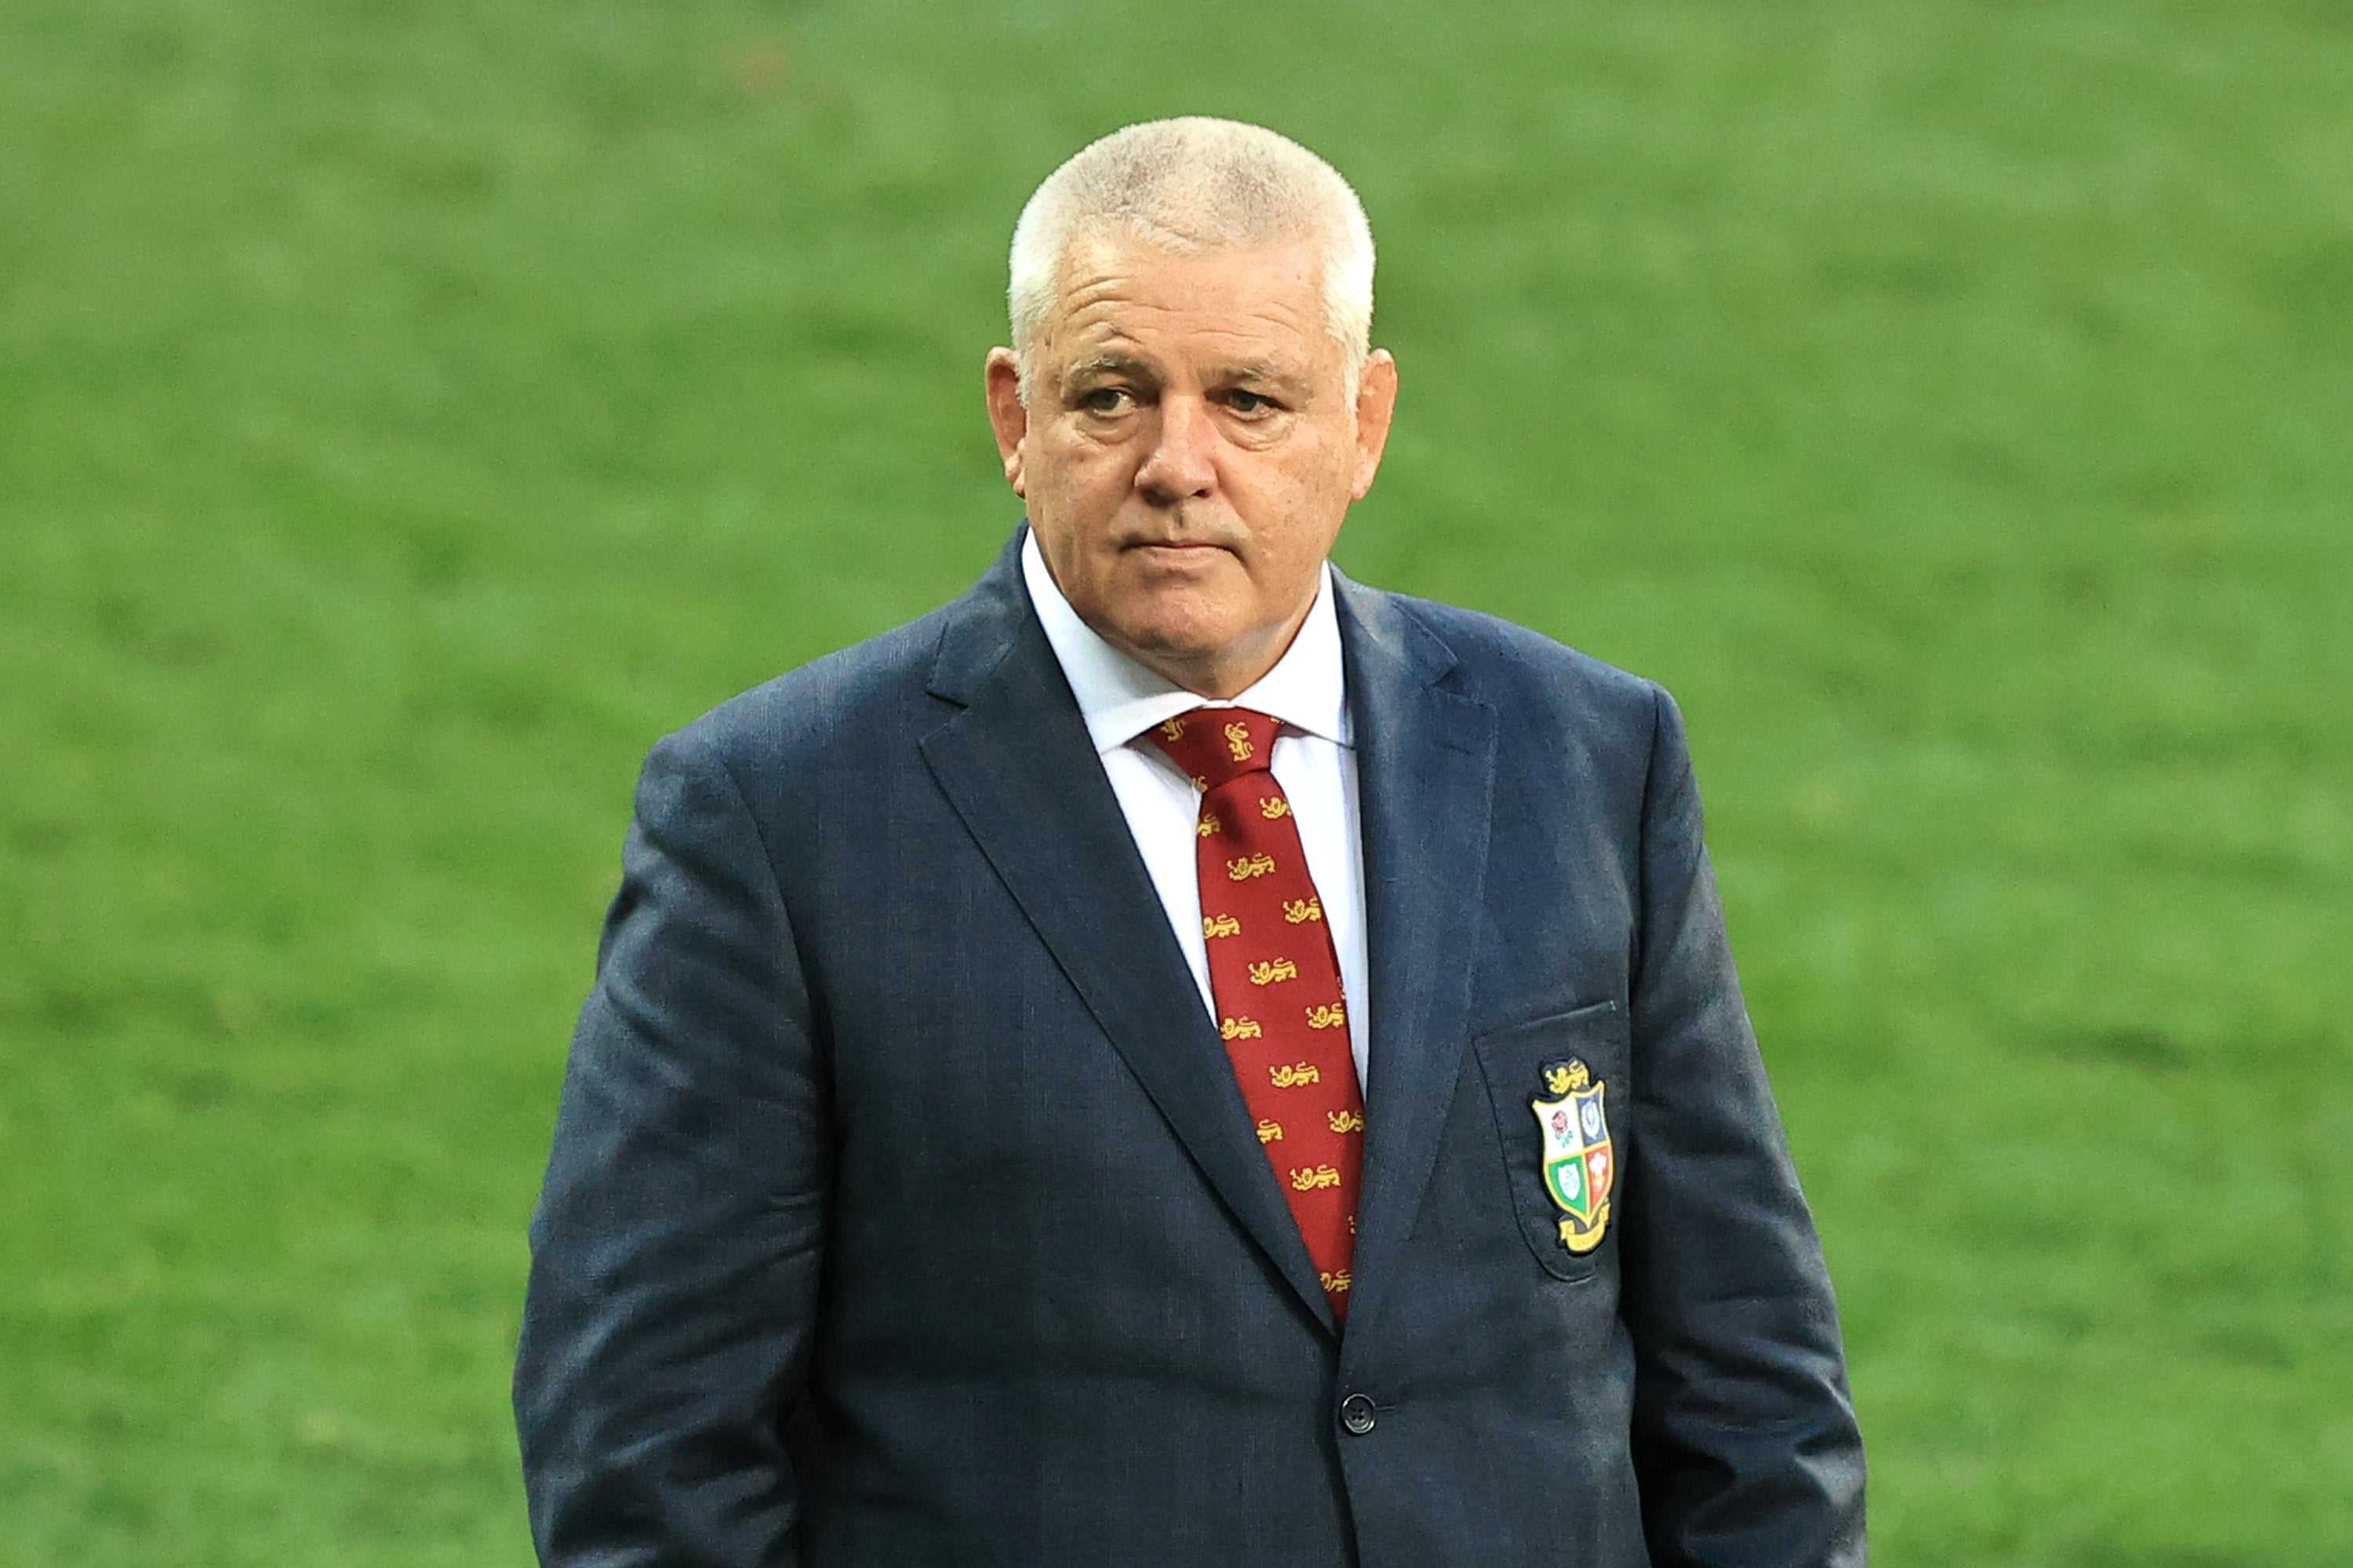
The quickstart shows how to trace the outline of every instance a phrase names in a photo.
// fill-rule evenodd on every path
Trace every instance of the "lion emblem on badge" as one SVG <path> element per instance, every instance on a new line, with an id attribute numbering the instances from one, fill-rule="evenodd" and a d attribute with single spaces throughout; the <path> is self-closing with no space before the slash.
<path id="1" fill-rule="evenodd" d="M 1584 1255 L 1598 1247 L 1604 1237 L 1610 1214 L 1609 1200 L 1614 1185 L 1614 1149 L 1605 1113 L 1606 1084 L 1595 1082 L 1583 1061 L 1573 1059 L 1546 1066 L 1542 1074 L 1547 1096 L 1531 1101 L 1543 1137 L 1542 1176 L 1546 1190 L 1562 1213 L 1557 1229 L 1560 1245 L 1572 1254 Z"/>

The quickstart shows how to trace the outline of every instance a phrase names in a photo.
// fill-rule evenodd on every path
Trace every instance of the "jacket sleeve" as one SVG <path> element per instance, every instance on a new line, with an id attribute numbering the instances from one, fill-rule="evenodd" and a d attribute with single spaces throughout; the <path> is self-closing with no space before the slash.
<path id="1" fill-rule="evenodd" d="M 514 1400 L 534 1538 L 543 1563 L 619 1568 L 772 1568 L 795 1562 L 796 1486 L 780 1432 L 805 1372 L 821 1256 L 830 1163 L 825 1089 L 792 932 L 757 826 L 725 764 L 674 736 L 654 750 L 640 781 L 620 889 L 607 920 L 595 982 L 574 1039 L 543 1192 L 532 1226 L 532 1266 L 515 1376 Z"/>
<path id="2" fill-rule="evenodd" d="M 1787 1147 L 1738 986 L 1703 838 L 1701 810 L 1679 712 L 1661 690 L 1643 809 L 1640 919 L 1631 1003 L 1634 1135 L 1624 1156 L 1623 1310 L 1636 1358 L 1633 1450 L 1650 1554 L 1657 1568 L 1856 1568 L 1865 1561 L 1862 1443 L 1848 1394 L 1835 1302 L 1820 1246 Z"/>

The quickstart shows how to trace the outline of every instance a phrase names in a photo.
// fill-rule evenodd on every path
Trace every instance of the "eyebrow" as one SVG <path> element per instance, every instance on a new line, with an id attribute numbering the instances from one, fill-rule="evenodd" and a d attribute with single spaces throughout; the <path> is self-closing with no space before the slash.
<path id="1" fill-rule="evenodd" d="M 1113 351 L 1092 355 L 1067 366 L 1060 385 L 1066 393 L 1099 376 L 1117 376 L 1156 386 L 1161 378 L 1157 367 L 1139 357 Z M 1303 386 L 1303 379 L 1290 369 L 1267 362 L 1248 362 L 1218 367 L 1209 377 L 1212 385 L 1258 384 L 1296 392 Z"/>
<path id="2" fill-rule="evenodd" d="M 1155 382 L 1159 378 L 1154 366 L 1134 356 L 1114 352 L 1095 354 L 1076 362 L 1067 367 L 1061 378 L 1061 386 L 1066 391 L 1096 376 L 1104 375 L 1123 376 L 1141 381 Z"/>
<path id="3" fill-rule="evenodd" d="M 1304 378 L 1291 369 L 1268 362 L 1252 362 L 1219 367 L 1213 376 L 1214 385 L 1258 384 L 1294 391 L 1303 389 L 1305 383 Z"/>

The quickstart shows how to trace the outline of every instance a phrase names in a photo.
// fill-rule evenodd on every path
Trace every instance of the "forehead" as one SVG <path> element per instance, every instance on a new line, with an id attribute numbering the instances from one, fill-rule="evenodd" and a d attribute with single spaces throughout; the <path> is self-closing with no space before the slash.
<path id="1" fill-rule="evenodd" d="M 1059 269 L 1057 303 L 1039 337 L 1046 358 L 1060 363 L 1115 350 L 1157 361 L 1191 363 L 1208 359 L 1271 360 L 1303 373 L 1337 365 L 1340 352 L 1326 325 L 1320 247 L 1305 240 L 1254 247 L 1178 252 L 1129 237 L 1083 236 L 1073 240 Z"/>

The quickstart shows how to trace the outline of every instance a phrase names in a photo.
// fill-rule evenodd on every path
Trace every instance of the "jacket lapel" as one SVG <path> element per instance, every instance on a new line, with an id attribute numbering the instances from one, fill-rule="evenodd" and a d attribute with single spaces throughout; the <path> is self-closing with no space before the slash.
<path id="1" fill-rule="evenodd" d="M 1196 1000 L 1198 994 L 1070 690 L 1020 581 L 1020 533 L 977 585 L 948 610 L 930 690 L 962 709 L 920 742 L 928 767 L 985 855 L 1091 1012 L 1222 1200 L 1328 1330 L 1333 1320 L 1311 1259 L 1255 1134 L 1224 1044 Z"/>
<path id="2" fill-rule="evenodd" d="M 1338 578 L 1339 620 L 1357 756 L 1366 903 L 1370 1019 L 1366 1154 L 1348 1328 L 1356 1337 L 1377 1304 L 1429 1181 L 1466 1047 L 1472 968 L 1479 938 L 1493 795 L 1495 712 L 1483 703 L 1443 690 L 1439 683 L 1456 662 L 1447 646 L 1386 594 Z"/>

